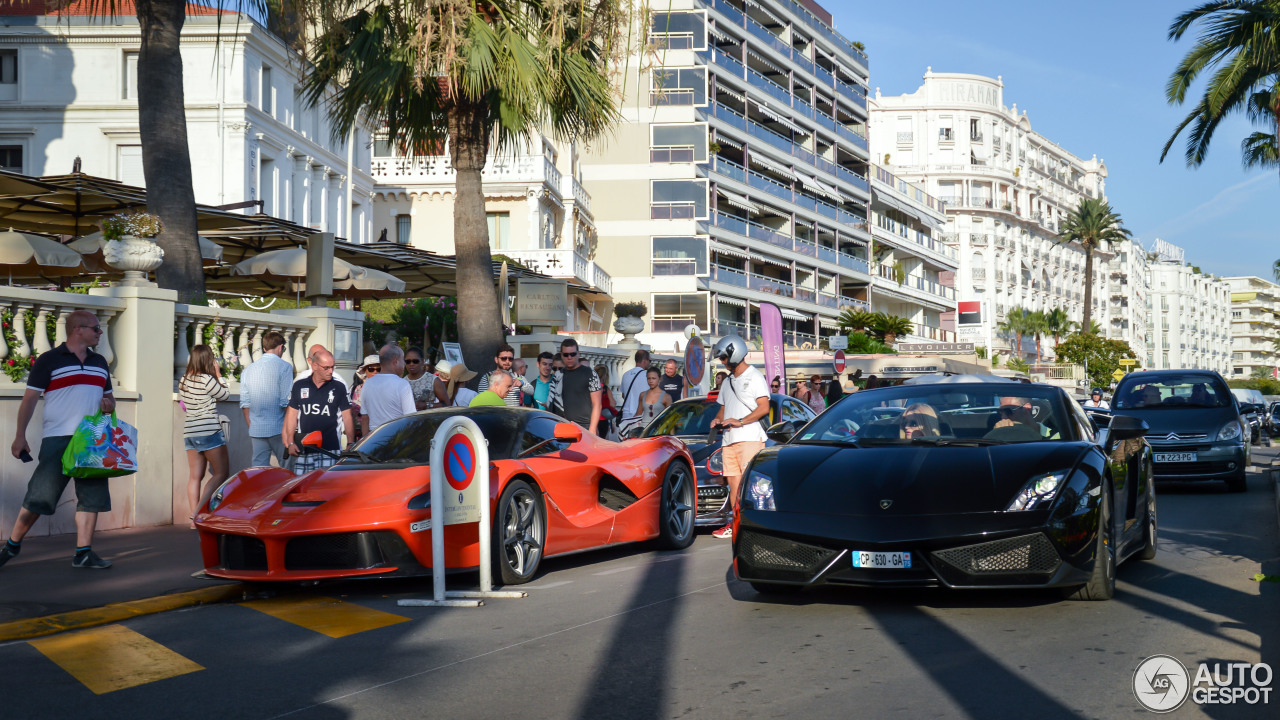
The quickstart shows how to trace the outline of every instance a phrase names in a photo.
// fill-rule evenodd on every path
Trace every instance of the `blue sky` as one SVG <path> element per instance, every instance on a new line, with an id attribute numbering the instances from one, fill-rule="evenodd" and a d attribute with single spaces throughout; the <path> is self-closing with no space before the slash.
<path id="1" fill-rule="evenodd" d="M 1162 165 L 1159 151 L 1188 109 L 1168 105 L 1164 98 L 1165 82 L 1194 39 L 1188 35 L 1176 43 L 1166 40 L 1168 26 L 1176 14 L 1194 5 L 1196 1 L 1123 0 L 1107 2 L 1080 0 L 1074 3 L 980 0 L 962 3 L 927 0 L 913 3 L 824 0 L 841 34 L 866 45 L 870 63 L 870 84 L 887 96 L 915 92 L 928 65 L 936 72 L 964 72 L 1004 78 L 1004 103 L 1026 111 L 1034 129 L 1080 157 L 1099 156 L 1108 166 L 1107 196 L 1135 237 L 1148 246 L 1158 237 L 1186 248 L 1186 261 L 1218 275 L 1256 275 L 1270 279 L 1272 262 L 1280 256 L 1275 207 L 1280 201 L 1280 174 L 1242 169 L 1238 143 L 1251 130 L 1243 115 L 1219 126 L 1206 162 L 1196 170 L 1185 167 L 1181 137 Z"/>

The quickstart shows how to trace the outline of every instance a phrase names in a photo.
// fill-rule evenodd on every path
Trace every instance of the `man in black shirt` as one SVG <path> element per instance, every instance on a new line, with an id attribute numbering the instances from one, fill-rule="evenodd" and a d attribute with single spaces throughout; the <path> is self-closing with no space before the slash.
<path id="1" fill-rule="evenodd" d="M 671 397 L 672 403 L 675 403 L 683 398 L 685 382 L 683 376 L 677 373 L 677 361 L 668 359 L 665 364 L 664 372 L 659 381 L 659 387 Z"/>
<path id="2" fill-rule="evenodd" d="M 314 431 L 321 431 L 322 448 L 336 453 L 341 449 L 338 436 L 338 421 L 340 416 L 348 445 L 354 443 L 354 425 L 346 387 L 333 378 L 335 361 L 331 353 L 320 348 L 308 357 L 312 374 L 294 382 L 282 430 L 282 439 L 290 456 L 298 457 L 301 451 L 300 438 L 295 437 L 295 431 L 302 437 Z M 306 471 L 331 464 L 330 459 L 317 451 L 299 459 L 294 472 Z"/>
<path id="3" fill-rule="evenodd" d="M 552 411 L 594 432 L 601 415 L 603 387 L 599 377 L 591 367 L 580 362 L 578 343 L 571 338 L 562 342 L 560 355 L 563 361 L 564 368 L 553 373 L 550 390 L 550 407 Z"/>

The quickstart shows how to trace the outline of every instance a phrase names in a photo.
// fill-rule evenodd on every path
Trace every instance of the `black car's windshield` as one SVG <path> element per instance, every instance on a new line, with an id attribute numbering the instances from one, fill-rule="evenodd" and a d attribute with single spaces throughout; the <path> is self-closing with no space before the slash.
<path id="1" fill-rule="evenodd" d="M 716 401 L 704 399 L 697 401 L 679 402 L 667 408 L 644 429 L 642 436 L 647 437 L 666 435 L 707 435 L 711 428 L 711 423 L 717 415 L 721 406 Z"/>
<path id="2" fill-rule="evenodd" d="M 345 464 L 356 462 L 390 464 L 424 464 L 429 463 L 432 439 L 442 422 L 459 413 L 455 407 L 417 413 L 394 420 L 379 427 L 355 446 L 360 456 L 343 460 Z M 495 409 L 468 412 L 468 416 L 477 423 L 487 441 L 490 460 L 509 459 L 514 437 L 518 436 L 524 412 Z"/>
<path id="3" fill-rule="evenodd" d="M 1223 383 L 1215 378 L 1204 375 L 1191 375 L 1171 374 L 1130 380 L 1117 387 L 1113 405 L 1116 410 L 1157 409 L 1184 407 L 1219 408 L 1231 405 L 1231 395 Z"/>
<path id="4" fill-rule="evenodd" d="M 846 398 L 817 417 L 791 443 L 837 443 L 864 446 L 889 444 L 953 446 L 1075 440 L 1075 434 L 1059 390 L 1051 387 L 1025 384 L 992 382 L 954 385 L 944 388 L 934 385 L 907 385 L 861 392 Z"/>

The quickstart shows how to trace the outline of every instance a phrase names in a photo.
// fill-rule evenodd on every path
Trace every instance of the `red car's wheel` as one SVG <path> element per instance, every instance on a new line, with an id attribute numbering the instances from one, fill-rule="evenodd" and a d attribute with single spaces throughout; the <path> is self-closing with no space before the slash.
<path id="1" fill-rule="evenodd" d="M 494 538 L 493 561 L 503 585 L 512 585 L 526 583 L 533 579 L 543 554 L 546 536 L 546 522 L 540 494 L 528 483 L 522 480 L 514 480 L 507 485 L 498 502 L 493 525 Z"/>

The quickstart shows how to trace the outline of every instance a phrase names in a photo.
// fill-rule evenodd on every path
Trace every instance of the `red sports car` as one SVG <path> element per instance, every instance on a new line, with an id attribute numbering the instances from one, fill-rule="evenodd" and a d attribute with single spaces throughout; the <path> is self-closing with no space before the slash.
<path id="1" fill-rule="evenodd" d="M 488 442 L 495 578 L 508 585 L 531 581 L 542 558 L 624 543 L 651 540 L 668 549 L 686 548 L 693 540 L 695 483 L 690 455 L 678 439 L 658 437 L 616 443 L 601 439 L 548 413 L 520 408 L 481 407 L 427 410 L 385 424 L 342 455 L 338 464 L 297 477 L 282 468 L 247 468 L 224 483 L 196 517 L 207 575 L 251 581 L 294 581 L 354 577 L 429 574 L 432 560 L 428 461 L 433 436 L 444 419 L 461 412 L 476 422 Z M 447 569 L 478 568 L 478 522 L 445 526 L 445 554 Z"/>

